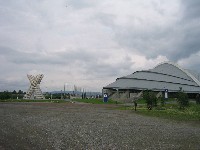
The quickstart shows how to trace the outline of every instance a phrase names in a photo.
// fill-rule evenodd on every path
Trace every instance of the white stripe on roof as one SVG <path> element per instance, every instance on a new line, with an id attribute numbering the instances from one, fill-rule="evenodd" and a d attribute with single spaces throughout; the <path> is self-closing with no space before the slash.
<path id="1" fill-rule="evenodd" d="M 186 70 L 179 66 L 179 65 L 169 61 L 165 62 L 163 62 L 159 64 L 155 67 L 153 68 L 155 68 L 163 64 L 167 64 L 172 65 L 178 68 L 179 69 L 192 79 L 196 84 L 200 86 L 200 84 L 199 80 L 198 80 L 190 73 Z"/>

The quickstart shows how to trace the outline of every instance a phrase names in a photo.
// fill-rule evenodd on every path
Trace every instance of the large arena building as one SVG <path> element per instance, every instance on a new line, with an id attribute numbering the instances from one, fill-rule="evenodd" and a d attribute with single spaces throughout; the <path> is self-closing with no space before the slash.
<path id="1" fill-rule="evenodd" d="M 129 75 L 122 77 L 116 79 L 116 81 L 104 87 L 103 88 L 103 93 L 107 93 L 109 97 L 110 98 L 118 100 L 125 100 L 129 99 L 138 98 L 142 96 L 142 91 L 147 90 L 151 90 L 155 92 L 156 92 L 157 97 L 162 96 L 164 95 L 164 91 L 168 91 L 170 97 L 171 96 L 175 96 L 178 91 L 182 90 L 187 93 L 190 97 L 194 97 L 197 95 L 196 94 L 200 93 L 200 74 L 194 71 L 190 71 L 182 68 L 176 64 L 171 62 L 163 62 L 155 67 L 155 68 L 148 70 L 137 71 Z"/>

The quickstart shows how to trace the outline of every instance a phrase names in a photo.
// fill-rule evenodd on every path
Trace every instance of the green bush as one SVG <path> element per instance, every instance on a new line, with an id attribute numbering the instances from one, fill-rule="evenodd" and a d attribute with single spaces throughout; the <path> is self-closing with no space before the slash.
<path id="1" fill-rule="evenodd" d="M 198 93 L 196 96 L 196 104 L 200 104 L 200 95 Z"/>
<path id="2" fill-rule="evenodd" d="M 163 106 L 165 105 L 165 99 L 162 97 L 160 97 L 160 101 L 162 107 Z"/>
<path id="3" fill-rule="evenodd" d="M 156 94 L 152 91 L 147 90 L 143 92 L 143 98 L 145 99 L 147 106 L 148 109 L 151 110 L 153 106 L 154 107 L 157 107 L 157 101 Z"/>
<path id="4" fill-rule="evenodd" d="M 177 101 L 179 105 L 180 110 L 181 109 L 183 109 L 188 106 L 189 106 L 189 101 L 187 93 L 182 92 L 184 91 L 179 91 L 177 94 Z"/>

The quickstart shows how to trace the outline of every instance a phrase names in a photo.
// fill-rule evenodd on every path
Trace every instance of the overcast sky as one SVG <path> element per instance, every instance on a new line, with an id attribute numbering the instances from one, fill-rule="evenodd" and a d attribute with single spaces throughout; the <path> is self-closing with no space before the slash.
<path id="1" fill-rule="evenodd" d="M 178 64 L 184 68 L 192 69 L 200 72 L 200 0 L 66 0 L 0 0 L 0 85 L 0 91 L 5 90 L 11 91 L 20 89 L 26 91 L 29 86 L 29 81 L 26 75 L 42 73 L 45 74 L 41 84 L 42 91 L 63 90 L 64 84 L 70 85 L 74 84 L 92 91 L 101 91 L 102 87 L 114 81 L 118 77 L 130 74 L 135 71 L 149 69 L 164 61 L 172 61 Z"/>

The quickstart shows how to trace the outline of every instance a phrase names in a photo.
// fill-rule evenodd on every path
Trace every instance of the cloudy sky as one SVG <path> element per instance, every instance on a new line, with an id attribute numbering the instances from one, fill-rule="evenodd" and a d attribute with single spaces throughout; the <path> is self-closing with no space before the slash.
<path id="1" fill-rule="evenodd" d="M 0 91 L 5 90 L 22 90 L 26 91 L 29 85 L 27 74 L 34 74 L 43 73 L 44 77 L 42 81 L 41 87 L 43 91 L 63 90 L 64 84 L 70 85 L 74 84 L 92 91 L 101 91 L 102 87 L 114 81 L 118 77 L 130 74 L 137 70 L 149 69 L 164 61 L 172 61 L 185 68 L 196 70 L 200 72 L 200 0 L 108 0 L 24 0 L 0 0 Z"/>

